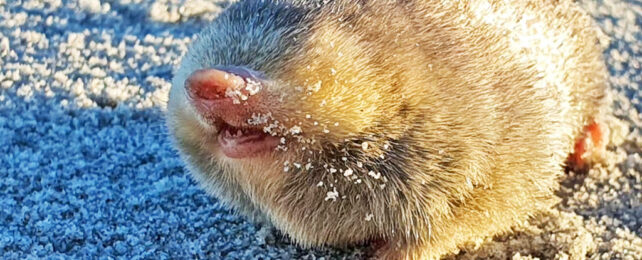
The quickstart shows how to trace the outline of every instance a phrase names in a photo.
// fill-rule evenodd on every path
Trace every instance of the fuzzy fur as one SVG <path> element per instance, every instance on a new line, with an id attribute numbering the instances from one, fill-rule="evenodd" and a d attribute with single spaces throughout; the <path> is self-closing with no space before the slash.
<path id="1" fill-rule="evenodd" d="M 551 207 L 557 200 L 553 194 L 565 161 L 583 127 L 604 114 L 605 70 L 592 21 L 571 0 L 487 1 L 342 1 L 247 1 L 235 3 L 198 36 L 176 72 L 169 98 L 167 121 L 176 145 L 194 177 L 210 192 L 226 204 L 255 220 L 273 224 L 302 246 L 347 245 L 376 239 L 388 242 L 377 254 L 384 259 L 433 259 L 455 251 L 463 244 L 508 231 L 540 210 Z M 270 120 L 275 132 L 288 140 L 281 150 L 259 158 L 235 160 L 227 158 L 217 149 L 216 128 L 202 121 L 186 98 L 184 83 L 191 71 L 221 65 L 243 66 L 262 73 L 273 82 L 262 89 L 272 96 Z M 289 131 L 299 125 L 301 133 Z M 326 196 L 336 191 L 339 197 Z"/>

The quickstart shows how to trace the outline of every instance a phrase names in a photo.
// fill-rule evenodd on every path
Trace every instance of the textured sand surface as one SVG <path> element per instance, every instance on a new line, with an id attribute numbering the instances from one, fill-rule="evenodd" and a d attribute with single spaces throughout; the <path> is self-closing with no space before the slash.
<path id="1" fill-rule="evenodd" d="M 219 205 L 192 182 L 168 141 L 162 115 L 172 73 L 193 36 L 229 3 L 224 1 L 146 0 L 0 0 L 0 259 L 53 256 L 63 257 L 170 258 L 282 259 L 293 258 L 313 259 L 358 258 L 368 254 L 365 249 L 333 249 L 301 250 L 272 230 L 248 223 Z M 453 258 L 535 259 L 642 259 L 642 119 L 639 112 L 642 108 L 642 3 L 638 0 L 623 1 L 617 0 L 595 1 L 584 0 L 580 3 L 593 15 L 611 40 L 605 55 L 610 68 L 614 115 L 622 121 L 615 124 L 612 139 L 622 144 L 611 148 L 607 162 L 584 175 L 570 174 L 563 182 L 559 207 L 537 217 L 510 235 L 472 244 Z"/>

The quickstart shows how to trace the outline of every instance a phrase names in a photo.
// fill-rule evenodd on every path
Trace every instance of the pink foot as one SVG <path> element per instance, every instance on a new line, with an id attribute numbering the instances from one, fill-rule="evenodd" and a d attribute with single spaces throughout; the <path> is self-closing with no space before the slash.
<path id="1" fill-rule="evenodd" d="M 581 171 L 588 170 L 589 166 L 602 160 L 606 151 L 608 128 L 603 124 L 595 121 L 585 127 L 582 135 L 578 139 L 575 144 L 573 153 L 569 156 L 568 163 L 569 167 L 575 171 Z"/>

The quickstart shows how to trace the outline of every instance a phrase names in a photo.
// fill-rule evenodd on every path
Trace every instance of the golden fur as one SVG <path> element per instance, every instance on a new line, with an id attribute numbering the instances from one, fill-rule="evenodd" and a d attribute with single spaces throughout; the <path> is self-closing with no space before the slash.
<path id="1" fill-rule="evenodd" d="M 604 110 L 605 70 L 592 21 L 570 0 L 489 1 L 343 1 L 285 1 L 242 1 L 233 5 L 218 18 L 211 27 L 199 35 L 176 73 L 169 99 L 167 121 L 175 142 L 191 173 L 209 191 L 224 203 L 255 220 L 271 223 L 304 247 L 330 245 L 339 246 L 377 239 L 388 242 L 376 255 L 383 259 L 434 259 L 455 251 L 465 243 L 508 231 L 540 210 L 551 207 L 557 200 L 553 194 L 565 160 L 582 128 L 592 120 L 599 120 Z M 217 65 L 243 66 L 261 72 L 274 83 L 264 88 L 274 99 L 269 124 L 276 126 L 271 130 L 287 139 L 285 148 L 264 157 L 238 160 L 226 158 L 217 148 L 216 129 L 201 120 L 184 95 L 184 82 L 192 71 Z M 290 131 L 297 125 L 303 132 Z"/>

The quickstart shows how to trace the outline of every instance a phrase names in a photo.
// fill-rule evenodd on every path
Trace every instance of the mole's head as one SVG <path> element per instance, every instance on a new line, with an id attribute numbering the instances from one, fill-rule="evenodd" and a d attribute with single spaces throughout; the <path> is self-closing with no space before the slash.
<path id="1" fill-rule="evenodd" d="M 446 77 L 447 73 L 427 74 L 425 53 L 439 53 L 429 49 L 427 41 L 418 51 L 417 37 L 402 24 L 391 24 L 361 15 L 351 7 L 332 6 L 315 10 L 315 2 L 292 1 L 241 1 L 230 7 L 196 38 L 175 75 L 170 93 L 167 115 L 168 126 L 176 144 L 191 168 L 196 169 L 222 198 L 229 197 L 230 204 L 243 208 L 239 204 L 266 205 L 262 210 L 272 209 L 276 219 L 291 218 L 293 222 L 301 216 L 331 221 L 341 214 L 337 210 L 350 210 L 354 223 L 344 219 L 344 225 L 324 228 L 318 239 L 321 243 L 337 230 L 361 227 L 358 223 L 369 213 L 378 210 L 389 210 L 389 216 L 396 214 L 394 208 L 386 206 L 386 201 L 394 200 L 411 174 L 406 171 L 415 163 L 436 157 L 446 143 L 437 143 L 427 148 L 416 146 L 431 137 L 444 139 L 441 130 L 425 131 L 425 118 L 442 105 L 424 106 L 426 98 L 443 100 L 425 89 L 437 76 Z M 342 207 L 331 208 L 328 199 L 345 201 Z M 239 201 L 241 192 L 248 195 L 253 202 Z M 386 186 L 387 195 L 365 197 L 365 194 L 378 194 Z M 311 232 L 302 224 L 295 235 Z M 444 43 L 434 41 L 435 50 L 443 49 Z M 355 232 L 361 236 L 368 236 L 369 232 Z M 225 189 L 234 191 L 223 195 Z M 284 224 L 281 229 L 293 226 Z"/>
<path id="2" fill-rule="evenodd" d="M 392 37 L 369 39 L 372 35 L 358 28 L 360 22 L 353 21 L 345 10 L 339 15 L 334 13 L 312 12 L 310 3 L 293 4 L 276 1 L 243 1 L 227 9 L 195 40 L 175 75 L 168 105 L 168 125 L 182 152 L 203 157 L 202 161 L 228 165 L 244 165 L 261 163 L 261 169 L 267 169 L 265 163 L 291 171 L 339 171 L 369 163 L 374 167 L 381 164 L 380 160 L 394 141 L 404 136 L 415 123 L 419 112 L 412 110 L 421 102 L 412 99 L 412 90 L 404 88 L 405 81 L 420 81 L 425 79 L 413 79 L 411 75 L 419 75 L 412 66 L 400 64 L 412 60 L 412 54 L 399 49 L 384 50 L 375 46 L 385 40 L 395 41 Z M 393 69 L 406 66 L 405 70 Z"/>

